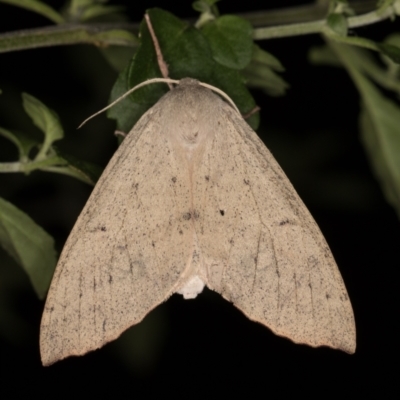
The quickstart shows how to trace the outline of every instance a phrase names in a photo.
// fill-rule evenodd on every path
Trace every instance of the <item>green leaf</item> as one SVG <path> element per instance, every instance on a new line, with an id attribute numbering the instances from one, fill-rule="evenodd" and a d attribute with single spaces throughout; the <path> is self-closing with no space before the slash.
<path id="1" fill-rule="evenodd" d="M 391 33 L 391 34 L 386 37 L 385 36 L 384 42 L 385 44 L 389 44 L 395 46 L 399 48 L 400 46 L 400 33 Z"/>
<path id="2" fill-rule="evenodd" d="M 284 71 L 282 64 L 272 55 L 263 50 L 258 45 L 253 45 L 253 54 L 251 63 L 243 70 L 243 74 L 246 80 L 247 85 L 251 87 L 261 88 L 263 90 L 270 96 L 279 96 L 285 94 L 286 90 L 289 86 L 274 70 L 279 71 Z"/>
<path id="3" fill-rule="evenodd" d="M 282 72 L 286 70 L 285 69 L 278 59 L 270 53 L 262 49 L 257 45 L 253 44 L 252 58 L 252 62 L 256 62 L 264 65 L 276 71 Z"/>
<path id="4" fill-rule="evenodd" d="M 376 175 L 380 182 L 384 193 L 388 201 L 396 210 L 400 219 L 400 112 L 400 108 L 397 104 L 381 95 L 381 94 L 367 79 L 360 77 L 359 84 L 363 94 L 363 105 L 360 120 L 360 125 L 363 142 Z"/>
<path id="5" fill-rule="evenodd" d="M 58 149 L 56 149 L 57 156 L 64 160 L 67 165 L 68 166 L 63 168 L 65 174 L 73 176 L 88 184 L 94 185 L 97 181 L 102 173 L 102 169 L 98 165 L 84 161 L 80 160 L 73 156 L 62 152 Z M 59 167 L 59 172 L 62 172 Z"/>
<path id="6" fill-rule="evenodd" d="M 100 48 L 99 50 L 110 65 L 113 69 L 119 73 L 125 70 L 127 66 L 136 52 L 137 48 L 128 47 L 122 46 L 109 46 L 104 48 Z"/>
<path id="7" fill-rule="evenodd" d="M 399 105 L 383 96 L 379 90 L 364 76 L 362 66 L 358 62 L 357 53 L 353 52 L 351 47 L 337 44 L 333 42 L 329 43 L 348 71 L 361 95 L 362 99 L 362 110 L 360 118 L 360 127 L 362 140 L 374 171 L 380 182 L 383 191 L 388 201 L 396 210 L 400 219 L 400 109 Z"/>
<path id="8" fill-rule="evenodd" d="M 108 118 L 116 120 L 117 130 L 127 133 L 129 132 L 140 117 L 149 107 L 144 106 L 134 101 L 136 100 L 129 97 L 120 101 L 107 111 Z M 128 77 L 129 67 L 128 65 L 119 75 L 111 91 L 109 103 L 110 103 L 122 96 L 126 92 L 130 89 Z"/>
<path id="9" fill-rule="evenodd" d="M 385 89 L 397 92 L 397 94 L 400 94 L 400 81 L 399 76 L 400 66 L 381 53 L 383 63 L 387 65 L 385 69 L 381 62 L 380 64 L 377 60 L 369 51 L 352 46 L 349 50 L 351 53 L 352 64 L 359 70 L 378 84 Z M 322 65 L 329 65 L 337 67 L 343 67 L 343 66 L 340 60 L 330 48 L 326 46 L 311 48 L 308 57 L 311 63 Z"/>
<path id="10" fill-rule="evenodd" d="M 62 138 L 63 138 L 63 129 L 60 123 L 58 115 L 54 111 L 50 109 L 37 99 L 26 93 L 22 93 L 23 102 L 23 106 L 28 115 L 30 116 L 36 126 L 45 134 L 45 138 L 40 150 L 36 158 L 38 160 L 46 156 L 46 154 L 53 142 Z"/>
<path id="11" fill-rule="evenodd" d="M 42 2 L 37 0 L 0 0 L 0 2 L 6 3 L 26 9 L 37 13 L 45 17 L 58 24 L 65 22 L 64 18 L 56 11 L 53 8 Z"/>
<path id="12" fill-rule="evenodd" d="M 220 64 L 216 63 L 211 76 L 207 82 L 219 88 L 229 95 L 243 115 L 245 115 L 253 111 L 256 106 L 254 99 L 245 85 L 243 76 L 238 72 L 240 71 L 230 69 Z M 246 121 L 255 131 L 259 125 L 259 114 L 258 112 L 250 116 Z"/>
<path id="13" fill-rule="evenodd" d="M 165 60 L 169 67 L 169 72 L 172 78 L 179 79 L 190 76 L 200 80 L 205 79 L 211 72 L 214 65 L 209 45 L 205 37 L 197 29 L 182 21 L 170 13 L 159 9 L 155 8 L 148 11 L 155 33 L 157 37 Z M 149 54 L 150 50 L 155 54 L 153 42 L 151 40 L 150 35 L 147 34 L 146 47 Z M 147 32 L 147 26 L 143 29 Z M 157 71 L 159 66 L 156 66 Z"/>
<path id="14" fill-rule="evenodd" d="M 400 15 L 400 0 L 394 0 L 393 4 L 393 8 L 396 15 Z"/>
<path id="15" fill-rule="evenodd" d="M 329 8 L 333 13 L 342 14 L 348 16 L 356 15 L 354 11 L 350 6 L 347 0 L 329 0 L 325 1 L 330 3 Z"/>
<path id="16" fill-rule="evenodd" d="M 315 46 L 311 47 L 308 53 L 308 58 L 309 62 L 318 65 L 325 65 L 337 67 L 342 67 L 342 64 L 338 58 L 332 50 L 328 46 L 324 45 L 325 46 Z"/>
<path id="17" fill-rule="evenodd" d="M 249 22 L 239 17 L 231 15 L 224 15 L 205 24 L 202 28 L 203 33 L 209 41 L 214 59 L 219 63 L 233 69 L 242 69 L 248 65 L 252 56 L 252 44 L 253 46 L 252 36 L 253 28 Z"/>
<path id="18" fill-rule="evenodd" d="M 213 9 L 212 8 L 219 0 L 197 0 L 199 1 L 194 1 L 192 4 L 192 8 L 196 11 L 203 13 L 212 13 Z"/>
<path id="19" fill-rule="evenodd" d="M 84 9 L 85 9 L 94 5 L 99 2 L 98 0 L 70 0 L 67 12 L 71 16 L 79 19 L 79 17 Z M 105 2 L 100 0 L 100 2 L 100 3 Z"/>
<path id="20" fill-rule="evenodd" d="M 192 4 L 192 8 L 196 11 L 200 12 L 201 13 L 206 13 L 210 11 L 210 7 L 207 3 L 207 2 L 203 0 L 198 0 L 200 1 L 194 1 Z"/>
<path id="21" fill-rule="evenodd" d="M 284 95 L 289 87 L 288 83 L 271 69 L 267 67 L 260 65 L 253 65 L 253 62 L 249 67 L 244 70 L 243 73 L 246 79 L 247 86 L 260 89 L 270 96 L 280 96 Z"/>
<path id="22" fill-rule="evenodd" d="M 394 45 L 386 43 L 377 43 L 377 46 L 379 50 L 387 56 L 393 61 L 397 64 L 400 64 L 400 48 Z"/>
<path id="23" fill-rule="evenodd" d="M 56 253 L 54 249 L 54 241 L 52 237 L 39 226 L 26 214 L 10 203 L 0 197 L 0 244 L 19 265 L 21 265 L 28 275 L 39 298 L 43 299 L 48 289 L 56 264 Z"/>
<path id="24" fill-rule="evenodd" d="M 0 127 L 0 135 L 4 136 L 15 144 L 19 151 L 19 162 L 7 163 L 0 163 L 0 170 L 4 172 L 20 172 L 29 173 L 35 170 L 40 170 L 59 173 L 74 177 L 94 186 L 102 171 L 100 167 L 90 163 L 81 161 L 72 156 L 62 153 L 52 146 L 46 154 L 46 157 L 33 160 L 29 159 L 29 154 L 32 148 L 40 144 L 24 134 L 17 132 L 12 132 Z"/>
<path id="25" fill-rule="evenodd" d="M 381 61 L 385 64 L 387 68 L 386 72 L 388 76 L 394 80 L 400 87 L 400 65 L 387 56 L 385 54 L 381 53 Z M 400 48 L 400 33 L 394 33 L 389 35 L 385 38 L 383 43 L 392 45 L 398 48 Z"/>
<path id="26" fill-rule="evenodd" d="M 216 3 L 220 1 L 221 0 L 203 0 L 204 2 L 211 6 L 215 5 Z"/>
<path id="27" fill-rule="evenodd" d="M 84 8 L 91 5 L 96 3 L 99 2 L 99 0 L 71 0 L 70 3 L 70 8 L 74 10 L 81 8 Z M 105 2 L 108 0 L 100 0 L 100 3 L 101 2 Z"/>
<path id="28" fill-rule="evenodd" d="M 61 167 L 67 167 L 68 165 L 67 161 L 60 157 L 56 155 L 53 150 L 53 152 L 45 157 L 38 160 L 36 159 L 33 161 L 26 163 L 23 168 L 24 172 L 29 173 L 35 170 L 51 171 L 55 171 Z"/>
<path id="29" fill-rule="evenodd" d="M 199 31 L 167 12 L 159 9 L 152 9 L 147 11 L 151 19 L 152 25 L 161 47 L 164 59 L 168 65 L 170 76 L 177 79 L 189 76 L 202 80 L 211 74 L 213 65 L 214 64 L 208 44 L 206 40 Z M 129 67 L 121 73 L 111 93 L 111 102 L 132 87 L 148 79 L 156 77 L 161 77 L 153 42 L 144 19 L 140 27 L 141 44 Z M 120 102 L 108 112 L 108 116 L 117 120 L 117 128 L 127 133 L 133 126 L 145 111 L 155 104 L 163 94 L 169 90 L 166 84 L 154 84 L 139 89 L 126 99 Z"/>
<path id="30" fill-rule="evenodd" d="M 327 21 L 328 26 L 332 29 L 332 31 L 339 35 L 340 36 L 347 36 L 348 26 L 346 17 L 342 14 L 333 13 L 328 16 Z"/>
<path id="31" fill-rule="evenodd" d="M 35 170 L 39 170 L 67 175 L 73 177 L 93 186 L 101 174 L 102 169 L 94 164 L 82 161 L 77 159 L 73 156 L 65 154 L 60 155 L 60 151 L 52 148 L 51 154 L 48 154 L 46 158 L 38 160 L 16 163 L 0 163 L 0 170 L 6 171 L 21 172 L 29 173 Z"/>
<path id="32" fill-rule="evenodd" d="M 26 162 L 29 158 L 29 154 L 33 147 L 39 144 L 37 141 L 32 139 L 28 136 L 22 133 L 18 132 L 12 132 L 1 127 L 0 128 L 0 134 L 8 139 L 15 144 L 18 149 L 19 153 L 19 158 L 21 162 Z"/>
<path id="33" fill-rule="evenodd" d="M 199 29 L 210 21 L 215 19 L 215 18 L 219 17 L 219 12 L 217 7 L 215 3 L 220 0 L 200 0 L 192 3 L 192 8 L 196 11 L 200 12 L 200 15 L 198 19 L 195 24 L 195 27 Z"/>
<path id="34" fill-rule="evenodd" d="M 164 58 L 169 68 L 169 77 L 176 79 L 191 77 L 209 83 L 225 91 L 237 104 L 241 112 L 245 114 L 254 109 L 255 103 L 246 87 L 242 76 L 235 70 L 224 67 L 214 60 L 207 40 L 201 32 L 167 12 L 159 9 L 152 9 L 148 12 Z M 132 87 L 148 79 L 161 76 L 153 43 L 145 22 L 142 21 L 140 29 L 141 44 L 129 67 L 121 73 L 113 88 L 110 101 L 113 101 Z M 109 110 L 108 116 L 117 120 L 117 128 L 127 133 L 146 110 L 153 106 L 168 89 L 166 84 L 153 84 L 141 88 Z M 254 116 L 250 121 L 254 130 L 258 126 L 253 122 L 258 121 L 258 116 Z M 240 92 L 244 97 L 236 95 Z"/>
<path id="35" fill-rule="evenodd" d="M 396 0 L 379 0 L 377 3 L 377 8 L 376 12 L 378 15 L 382 15 L 389 7 L 393 7 L 396 2 Z"/>
<path id="36" fill-rule="evenodd" d="M 68 20 L 75 22 L 77 21 L 82 22 L 104 16 L 110 14 L 119 12 L 126 7 L 120 6 L 112 6 L 102 4 L 108 2 L 108 0 L 71 0 L 68 8 L 65 13 L 69 16 Z"/>
<path id="37" fill-rule="evenodd" d="M 120 6 L 112 6 L 96 5 L 92 5 L 94 6 L 87 7 L 82 13 L 80 19 L 81 22 L 85 21 L 113 13 L 116 13 L 124 10 L 124 7 Z"/>

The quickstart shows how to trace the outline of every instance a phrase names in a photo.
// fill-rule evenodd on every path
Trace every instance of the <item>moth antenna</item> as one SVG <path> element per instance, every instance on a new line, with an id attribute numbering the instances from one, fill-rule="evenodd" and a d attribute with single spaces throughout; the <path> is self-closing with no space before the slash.
<path id="1" fill-rule="evenodd" d="M 170 83 L 179 84 L 179 80 L 175 80 L 168 78 L 153 78 L 140 83 L 129 90 L 110 104 L 104 108 L 93 114 L 82 122 L 78 127 L 78 129 L 80 128 L 87 122 L 91 119 L 109 109 L 132 93 L 136 90 L 142 87 L 152 83 L 162 82 L 165 83 Z"/>
<path id="2" fill-rule="evenodd" d="M 200 85 L 209 89 L 217 93 L 227 100 L 238 113 L 240 116 L 241 114 L 239 110 L 231 98 L 223 91 L 212 85 L 198 81 Z"/>
<path id="3" fill-rule="evenodd" d="M 140 83 L 129 90 L 104 108 L 93 114 L 83 121 L 78 127 L 78 130 L 91 119 L 109 109 L 135 91 L 140 88 L 149 84 L 161 82 L 164 83 L 179 84 L 180 81 L 168 78 L 153 78 Z M 229 102 L 239 115 L 241 115 L 239 110 L 231 98 L 223 91 L 212 85 L 199 81 L 199 85 L 209 89 L 216 93 L 220 95 Z"/>

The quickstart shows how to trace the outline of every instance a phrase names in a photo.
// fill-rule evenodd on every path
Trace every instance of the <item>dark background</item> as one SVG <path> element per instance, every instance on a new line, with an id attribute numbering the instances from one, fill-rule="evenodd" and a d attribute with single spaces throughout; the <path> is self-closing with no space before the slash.
<path id="1" fill-rule="evenodd" d="M 38 343 L 40 320 L 44 302 L 38 300 L 24 272 L 0 248 L 0 350 L 1 370 L 0 397 L 5 399 L 39 395 L 42 399 L 75 396 L 84 391 L 97 398 L 148 398 L 156 395 L 164 397 L 237 396 L 275 398 L 287 395 L 324 397 L 333 393 L 392 397 L 399 394 L 398 372 L 399 340 L 398 280 L 400 237 L 399 222 L 395 212 L 386 202 L 370 168 L 360 141 L 357 126 L 360 99 L 344 69 L 311 66 L 306 59 L 309 48 L 324 43 L 317 35 L 308 36 L 258 42 L 262 47 L 278 57 L 286 68 L 284 77 L 291 87 L 284 98 L 271 98 L 258 91 L 253 93 L 261 109 L 262 124 L 259 133 L 285 171 L 321 228 L 339 266 L 353 305 L 357 328 L 357 350 L 354 356 L 326 348 L 312 349 L 276 336 L 264 327 L 248 320 L 236 309 L 217 294 L 207 291 L 191 302 L 175 295 L 117 341 L 83 357 L 67 359 L 47 368 L 41 367 Z M 104 167 L 116 148 L 112 122 L 102 115 L 80 130 L 75 130 L 82 120 L 105 105 L 117 75 L 93 46 L 79 45 L 0 54 L 0 125 L 8 129 L 35 131 L 21 108 L 21 91 L 32 94 L 58 113 L 65 129 L 65 138 L 58 146 L 65 151 Z M 55 237 L 59 252 L 92 188 L 70 177 L 35 171 L 32 175 L 0 174 L 0 195 L 23 210 Z M 0 28 L 2 32 L 50 25 L 47 20 L 32 13 L 0 3 Z M 146 8 L 159 6 L 181 17 L 196 17 L 190 2 L 120 1 L 111 2 L 126 5 L 130 20 L 139 22 Z M 386 22 L 356 30 L 356 34 L 378 40 L 399 29 L 399 22 Z M 235 6 L 230 1 L 220 1 L 219 6 L 222 14 L 259 10 L 261 1 L 247 1 Z M 0 137 L 0 162 L 15 161 L 18 153 L 10 143 Z M 269 9 L 298 3 L 287 1 L 267 1 Z M 63 1 L 47 1 L 57 9 Z"/>

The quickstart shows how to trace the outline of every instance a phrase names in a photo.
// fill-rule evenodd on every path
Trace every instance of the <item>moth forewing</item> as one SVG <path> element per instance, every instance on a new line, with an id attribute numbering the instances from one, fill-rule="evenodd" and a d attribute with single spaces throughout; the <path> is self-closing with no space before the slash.
<path id="1" fill-rule="evenodd" d="M 142 117 L 125 139 L 106 168 L 68 238 L 55 272 L 43 314 L 40 339 L 42 359 L 44 366 L 71 355 L 82 355 L 116 338 L 127 328 L 141 321 L 147 313 L 174 293 L 183 294 L 185 298 L 194 298 L 202 291 L 204 284 L 230 301 L 251 319 L 260 322 L 277 334 L 297 342 L 315 346 L 325 345 L 351 353 L 355 352 L 355 326 L 352 308 L 341 276 L 323 235 L 293 187 L 269 151 L 236 110 L 194 79 L 185 78 Z"/>

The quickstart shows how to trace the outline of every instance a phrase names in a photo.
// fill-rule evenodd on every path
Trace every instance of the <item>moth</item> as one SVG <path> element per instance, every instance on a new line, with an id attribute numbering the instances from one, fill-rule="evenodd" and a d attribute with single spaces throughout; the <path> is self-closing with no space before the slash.
<path id="1" fill-rule="evenodd" d="M 185 78 L 145 113 L 129 133 L 108 164 L 79 217 L 62 251 L 49 291 L 41 323 L 40 346 L 43 365 L 49 365 L 68 356 L 85 354 L 117 338 L 124 330 L 139 322 L 154 308 L 176 292 L 187 298 L 195 298 L 206 286 L 231 302 L 249 318 L 266 326 L 276 334 L 310 346 L 330 346 L 352 354 L 355 350 L 355 326 L 352 308 L 342 278 L 329 248 L 319 228 L 286 176 L 265 145 L 234 108 L 196 80 Z"/>

